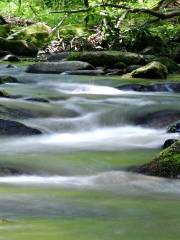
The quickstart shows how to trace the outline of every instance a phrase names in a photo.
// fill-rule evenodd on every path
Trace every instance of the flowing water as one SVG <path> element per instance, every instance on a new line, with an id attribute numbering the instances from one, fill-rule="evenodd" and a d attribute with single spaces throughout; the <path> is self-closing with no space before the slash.
<path id="1" fill-rule="evenodd" d="M 163 110 L 179 110 L 180 95 L 172 93 L 142 93 L 121 91 L 113 87 L 123 82 L 119 78 L 101 77 L 82 77 L 78 76 L 27 74 L 22 69 L 16 68 L 8 69 L 1 65 L 0 69 L 1 75 L 6 74 L 17 77 L 20 83 L 6 84 L 0 86 L 15 98 L 0 98 L 0 116 L 19 121 L 27 125 L 41 130 L 43 135 L 28 137 L 0 137 L 0 166 L 11 167 L 21 170 L 24 174 L 20 176 L 1 175 L 0 180 L 0 218 L 9 220 L 0 222 L 0 240 L 42 239 L 46 240 L 69 239 L 79 240 L 101 239 L 105 240 L 114 239 L 172 240 L 179 239 L 180 233 L 180 182 L 176 180 L 170 180 L 136 174 L 125 171 L 128 166 L 139 165 L 153 159 L 166 139 L 178 136 L 167 134 L 165 126 L 160 128 L 156 126 L 151 127 L 135 124 L 137 118 L 146 114 Z M 38 98 L 49 100 L 49 102 L 37 101 Z M 28 98 L 35 98 L 36 101 L 27 101 Z"/>

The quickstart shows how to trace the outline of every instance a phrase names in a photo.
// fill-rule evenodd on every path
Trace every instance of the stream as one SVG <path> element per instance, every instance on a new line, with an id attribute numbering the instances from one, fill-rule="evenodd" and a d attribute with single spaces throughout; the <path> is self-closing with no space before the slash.
<path id="1" fill-rule="evenodd" d="M 148 126 L 141 124 L 137 124 L 137 119 L 152 112 L 180 109 L 180 95 L 172 92 L 143 93 L 119 90 L 114 87 L 128 81 L 115 77 L 103 76 L 91 77 L 85 76 L 37 74 L 24 73 L 24 68 L 6 68 L 5 65 L 0 65 L 0 75 L 9 75 L 17 78 L 19 83 L 2 84 L 0 88 L 8 92 L 14 98 L 0 98 L 0 116 L 21 122 L 31 127 L 41 130 L 44 134 L 35 136 L 23 137 L 0 137 L 0 166 L 11 167 L 19 169 L 24 173 L 20 175 L 0 175 L 0 219 L 7 219 L 8 223 L 0 224 L 0 240 L 19 240 L 23 239 L 64 240 L 107 240 L 111 239 L 144 240 L 178 240 L 180 235 L 180 181 L 153 177 L 127 172 L 127 167 L 140 165 L 153 159 L 159 152 L 165 140 L 174 137 L 178 138 L 177 134 L 166 134 L 166 126 Z"/>

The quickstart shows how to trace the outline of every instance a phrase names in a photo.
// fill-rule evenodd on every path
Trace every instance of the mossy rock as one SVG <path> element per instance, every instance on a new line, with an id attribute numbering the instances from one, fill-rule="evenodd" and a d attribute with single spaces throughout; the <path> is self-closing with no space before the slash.
<path id="1" fill-rule="evenodd" d="M 9 83 L 18 83 L 19 82 L 15 77 L 9 76 L 0 76 L 0 84 Z"/>
<path id="2" fill-rule="evenodd" d="M 157 61 L 153 61 L 146 65 L 133 71 L 132 70 L 131 76 L 134 78 L 143 78 L 160 79 L 165 79 L 167 77 L 168 71 L 167 67 L 161 63 Z"/>
<path id="3" fill-rule="evenodd" d="M 159 62 L 166 66 L 168 70 L 169 73 L 180 73 L 180 66 L 173 60 L 167 57 L 158 57 L 160 58 L 155 58 L 154 60 Z"/>
<path id="4" fill-rule="evenodd" d="M 113 68 L 116 67 L 117 64 L 121 62 L 121 66 L 123 62 L 124 65 L 144 64 L 145 62 L 143 57 L 144 56 L 136 53 L 127 52 L 113 51 L 92 51 L 88 52 L 73 52 L 68 55 L 67 60 L 81 61 L 88 62 L 94 66 L 96 67 L 101 66 L 109 67 Z"/>
<path id="5" fill-rule="evenodd" d="M 9 24 L 3 24 L 5 25 L 0 25 L 0 37 L 5 37 L 6 38 L 10 32 L 10 28 Z"/>
<path id="6" fill-rule="evenodd" d="M 180 133 L 180 121 L 177 122 L 169 126 L 167 130 L 167 133 Z"/>
<path id="7" fill-rule="evenodd" d="M 32 43 L 38 47 L 42 47 L 45 44 L 49 42 L 50 38 L 50 33 L 52 29 L 50 27 L 43 23 L 37 23 L 32 25 L 31 25 L 24 28 L 19 31 L 14 33 L 8 37 L 8 40 L 20 40 L 22 39 L 27 41 L 28 42 Z"/>
<path id="8" fill-rule="evenodd" d="M 0 49 L 3 51 L 8 51 L 16 55 L 21 56 L 36 56 L 38 51 L 38 48 L 34 45 L 23 40 L 9 40 L 0 37 Z"/>
<path id="9" fill-rule="evenodd" d="M 150 175 L 155 176 L 170 178 L 180 178 L 180 141 L 177 141 L 172 145 L 161 152 L 158 157 L 157 157 L 152 161 L 151 162 L 140 167 L 138 172 L 139 172 Z"/>

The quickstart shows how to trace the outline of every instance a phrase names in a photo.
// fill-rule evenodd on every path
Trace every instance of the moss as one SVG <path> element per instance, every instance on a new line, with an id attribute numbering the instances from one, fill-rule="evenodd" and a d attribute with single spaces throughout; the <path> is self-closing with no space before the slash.
<path id="1" fill-rule="evenodd" d="M 88 62 L 94 66 L 96 67 L 100 66 L 111 67 L 116 67 L 117 64 L 121 62 L 122 63 L 126 65 L 141 64 L 145 63 L 144 62 L 143 56 L 138 54 L 129 52 L 109 51 L 94 51 L 90 52 L 86 52 L 70 53 L 70 54 L 67 59 L 68 60 L 78 60 Z"/>
<path id="2" fill-rule="evenodd" d="M 172 178 L 180 178 L 180 141 L 178 141 L 166 149 L 161 152 L 158 157 L 157 157 L 152 161 L 149 163 L 144 165 L 139 168 L 139 172 L 141 172 L 150 175 L 163 177 Z"/>
<path id="3" fill-rule="evenodd" d="M 7 37 L 10 31 L 10 26 L 7 24 L 3 25 L 0 25 L 0 37 Z"/>
<path id="4" fill-rule="evenodd" d="M 38 49 L 32 44 L 30 44 L 23 40 L 9 40 L 2 38 L 0 38 L 0 49 L 4 51 L 8 51 L 16 55 L 25 56 L 36 56 Z"/>
<path id="5" fill-rule="evenodd" d="M 138 77 L 146 78 L 150 78 L 157 79 L 155 78 L 163 79 L 167 77 L 168 71 L 166 66 L 157 61 L 153 61 L 146 65 L 133 71 L 132 70 L 131 76 L 134 78 Z"/>
<path id="6" fill-rule="evenodd" d="M 42 23 L 38 23 L 26 27 L 22 29 L 8 37 L 9 40 L 20 40 L 22 39 L 27 41 L 28 42 L 32 43 L 38 47 L 42 47 L 45 44 L 49 42 L 50 38 L 50 36 L 51 28 L 46 25 L 47 24 Z"/>

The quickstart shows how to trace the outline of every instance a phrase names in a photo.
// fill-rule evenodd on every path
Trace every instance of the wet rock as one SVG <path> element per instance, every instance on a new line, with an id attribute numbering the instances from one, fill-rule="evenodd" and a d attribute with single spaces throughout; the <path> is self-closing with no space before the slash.
<path id="1" fill-rule="evenodd" d="M 19 31 L 14 33 L 7 38 L 10 40 L 19 40 L 23 39 L 34 44 L 34 45 L 38 47 L 42 47 L 44 44 L 48 43 L 49 39 L 50 31 L 51 33 L 52 29 L 44 23 L 37 23 L 35 24 L 30 25 L 26 27 L 25 27 Z"/>
<path id="2" fill-rule="evenodd" d="M 32 98 L 28 97 L 30 98 L 25 98 L 26 101 L 41 102 L 44 103 L 48 103 L 51 102 L 47 99 L 43 98 L 34 98 L 36 97 Z"/>
<path id="3" fill-rule="evenodd" d="M 76 61 L 63 61 L 61 62 L 42 62 L 31 65 L 26 69 L 26 72 L 33 73 L 51 73 L 56 74 L 68 71 L 86 70 L 93 70 L 94 68 L 92 65 L 86 62 Z"/>
<path id="4" fill-rule="evenodd" d="M 5 56 L 12 53 L 9 53 L 11 52 L 5 51 L 0 50 L 0 58 Z"/>
<path id="5" fill-rule="evenodd" d="M 164 142 L 163 147 L 163 149 L 165 149 L 169 147 L 174 144 L 174 143 L 178 141 L 177 139 L 168 139 Z"/>
<path id="6" fill-rule="evenodd" d="M 169 126 L 167 130 L 168 133 L 180 133 L 180 121 L 177 122 Z"/>
<path id="7" fill-rule="evenodd" d="M 63 52 L 61 53 L 53 54 L 48 57 L 47 60 L 47 61 L 54 62 L 58 62 L 66 59 L 70 54 L 69 52 Z"/>
<path id="8" fill-rule="evenodd" d="M 167 57 L 157 57 L 159 58 L 155 58 L 154 61 L 157 61 L 166 66 L 168 70 L 168 73 L 180 73 L 180 67 L 176 62 L 171 59 Z"/>
<path id="9" fill-rule="evenodd" d="M 151 85 L 136 84 L 126 84 L 122 85 L 115 87 L 120 90 L 127 91 L 133 91 L 146 92 L 153 91 L 153 87 L 149 86 Z"/>
<path id="10" fill-rule="evenodd" d="M 9 61 L 14 62 L 20 61 L 20 60 L 17 56 L 9 54 L 9 55 L 4 56 L 1 60 L 5 61 Z"/>
<path id="11" fill-rule="evenodd" d="M 6 91 L 2 90 L 0 90 L 0 97 L 9 97 L 9 95 Z"/>
<path id="12" fill-rule="evenodd" d="M 75 75 L 87 75 L 92 76 L 101 75 L 105 74 L 103 70 L 78 70 L 74 71 L 67 71 L 62 73 L 62 74 Z"/>
<path id="13" fill-rule="evenodd" d="M 41 133 L 41 131 L 40 130 L 29 127 L 19 122 L 14 121 L 10 120 L 8 120 L 0 119 L 0 136 L 5 135 L 9 136 L 16 135 L 20 136 L 33 135 L 40 135 Z"/>
<path id="14" fill-rule="evenodd" d="M 148 163 L 136 168 L 136 170 L 134 167 L 134 171 L 137 172 L 149 175 L 162 177 L 171 178 L 180 178 L 180 141 L 177 141 L 169 147 L 165 149 L 153 160 L 149 163 Z"/>
<path id="15" fill-rule="evenodd" d="M 0 49 L 4 51 L 9 51 L 13 54 L 20 56 L 36 56 L 38 51 L 38 48 L 32 44 L 27 42 L 23 40 L 8 40 L 4 38 L 0 37 Z"/>
<path id="16" fill-rule="evenodd" d="M 127 52 L 113 51 L 93 51 L 91 52 L 73 52 L 68 55 L 67 60 L 74 60 L 89 62 L 91 64 L 96 67 L 101 66 L 112 68 L 116 67 L 119 62 L 123 63 L 126 65 L 130 65 L 145 64 L 144 56 L 136 53 Z"/>
<path id="17" fill-rule="evenodd" d="M 156 128 L 166 127 L 173 122 L 175 122 L 180 119 L 180 111 L 176 110 L 170 110 L 166 109 L 168 110 L 164 110 L 148 113 L 144 115 L 136 116 L 136 119 L 134 120 L 135 124 L 151 127 Z"/>
<path id="18" fill-rule="evenodd" d="M 19 175 L 30 174 L 30 172 L 23 170 L 13 167 L 0 166 L 0 176 L 6 176 Z"/>
<path id="19" fill-rule="evenodd" d="M 129 73 L 143 66 L 141 65 L 131 65 L 126 68 L 126 73 Z"/>
<path id="20" fill-rule="evenodd" d="M 19 82 L 15 77 L 9 76 L 0 76 L 0 84 L 9 83 L 18 83 Z"/>
<path id="21" fill-rule="evenodd" d="M 147 85 L 139 84 L 126 84 L 118 86 L 115 88 L 126 91 L 131 91 L 148 92 L 174 92 L 179 93 L 180 91 L 180 83 L 159 83 L 157 84 L 151 84 Z"/>
<path id="22" fill-rule="evenodd" d="M 131 76 L 134 78 L 143 78 L 160 79 L 165 79 L 167 76 L 168 72 L 167 67 L 159 62 L 155 61 L 152 62 L 142 67 L 135 70 L 131 73 Z"/>

